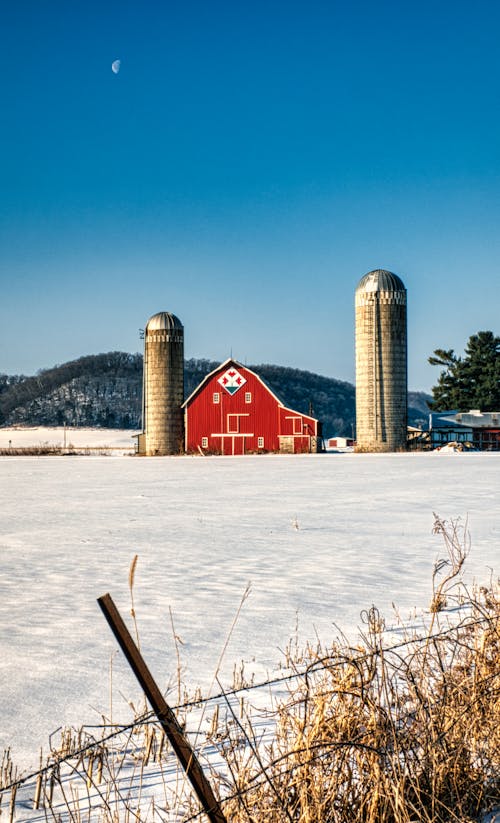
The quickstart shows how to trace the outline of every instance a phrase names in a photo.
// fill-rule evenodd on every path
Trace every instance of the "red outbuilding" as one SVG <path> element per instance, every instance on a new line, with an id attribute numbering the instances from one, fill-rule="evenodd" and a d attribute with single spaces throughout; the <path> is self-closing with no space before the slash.
<path id="1" fill-rule="evenodd" d="M 232 359 L 228 359 L 206 377 L 184 403 L 185 415 L 185 448 L 187 452 L 205 452 L 229 455 L 238 455 L 268 451 L 275 452 L 302 453 L 319 451 L 321 446 L 321 433 L 319 421 L 312 417 L 285 407 L 271 390 L 256 373 Z"/>

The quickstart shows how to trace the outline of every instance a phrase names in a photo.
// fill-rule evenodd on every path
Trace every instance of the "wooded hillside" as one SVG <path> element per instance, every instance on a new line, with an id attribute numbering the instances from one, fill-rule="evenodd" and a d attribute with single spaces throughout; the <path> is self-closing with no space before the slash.
<path id="1" fill-rule="evenodd" d="M 62 425 L 141 429 L 142 379 L 142 355 L 119 352 L 86 356 L 40 372 L 33 377 L 0 375 L 0 425 Z M 312 406 L 313 415 L 322 421 L 324 435 L 352 436 L 355 419 L 355 390 L 352 384 L 301 370 L 273 365 L 249 366 L 256 371 L 285 405 L 307 414 Z M 185 362 L 185 397 L 189 395 L 207 374 L 218 366 L 219 362 L 202 359 L 190 359 Z M 413 425 L 427 424 L 429 395 L 413 392 L 409 396 L 409 422 Z"/>

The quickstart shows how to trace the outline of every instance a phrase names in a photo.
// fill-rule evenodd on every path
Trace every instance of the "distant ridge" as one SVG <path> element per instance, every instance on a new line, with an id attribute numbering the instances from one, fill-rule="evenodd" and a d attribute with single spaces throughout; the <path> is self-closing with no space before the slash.
<path id="1" fill-rule="evenodd" d="M 142 355 L 119 352 L 111 352 L 86 356 L 43 370 L 33 377 L 0 375 L 0 425 L 58 425 L 137 429 L 141 427 L 142 381 Z M 248 366 L 257 372 L 285 405 L 307 414 L 311 408 L 314 415 L 322 421 L 324 435 L 352 436 L 355 419 L 355 390 L 352 384 L 306 371 L 273 365 Z M 206 359 L 185 360 L 185 395 L 189 395 L 206 375 L 218 366 L 219 362 Z M 432 397 L 422 392 L 409 392 L 409 424 L 414 425 L 426 425 L 429 413 L 427 403 Z"/>

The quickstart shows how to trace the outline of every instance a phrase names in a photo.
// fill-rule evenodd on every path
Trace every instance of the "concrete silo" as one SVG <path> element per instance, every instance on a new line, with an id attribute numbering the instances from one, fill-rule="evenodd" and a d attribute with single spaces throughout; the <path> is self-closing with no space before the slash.
<path id="1" fill-rule="evenodd" d="M 149 319 L 144 332 L 143 403 L 143 434 L 139 439 L 139 453 L 149 456 L 178 454 L 183 451 L 184 433 L 182 404 L 184 400 L 184 329 L 179 319 L 173 314 L 166 312 L 160 312 Z"/>
<path id="2" fill-rule="evenodd" d="M 355 296 L 356 334 L 356 447 L 358 451 L 389 452 L 405 450 L 407 438 L 407 301 L 405 285 L 398 276 L 386 270 L 374 270 L 365 275 L 359 282 Z"/>

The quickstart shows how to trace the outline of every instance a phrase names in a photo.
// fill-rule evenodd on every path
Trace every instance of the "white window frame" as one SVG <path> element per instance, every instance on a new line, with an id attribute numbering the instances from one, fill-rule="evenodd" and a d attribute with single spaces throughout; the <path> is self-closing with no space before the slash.
<path id="1" fill-rule="evenodd" d="M 250 392 L 245 392 L 245 403 L 247 404 L 251 404 L 252 402 L 252 393 Z"/>
<path id="2" fill-rule="evenodd" d="M 201 448 L 203 449 L 207 449 L 208 447 L 208 437 L 205 436 L 201 438 Z"/>
<path id="3" fill-rule="evenodd" d="M 220 402 L 220 393 L 218 392 L 213 392 L 213 403 L 215 404 L 219 404 Z"/>
<path id="4" fill-rule="evenodd" d="M 263 436 L 259 436 L 258 439 L 258 447 L 259 449 L 264 448 L 264 438 Z"/>

